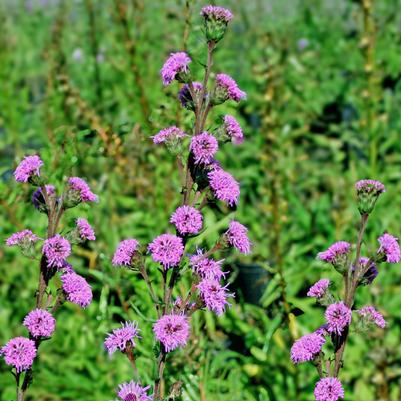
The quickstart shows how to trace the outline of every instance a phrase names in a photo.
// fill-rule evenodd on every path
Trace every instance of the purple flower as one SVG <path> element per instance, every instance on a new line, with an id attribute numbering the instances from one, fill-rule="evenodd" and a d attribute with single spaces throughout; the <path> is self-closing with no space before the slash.
<path id="1" fill-rule="evenodd" d="M 204 131 L 203 133 L 193 136 L 191 140 L 190 149 L 194 157 L 196 164 L 208 164 L 212 162 L 214 157 L 218 150 L 218 142 L 214 136 Z"/>
<path id="2" fill-rule="evenodd" d="M 201 298 L 209 310 L 214 311 L 217 315 L 221 315 L 224 313 L 226 305 L 229 305 L 227 298 L 233 296 L 228 291 L 227 286 L 222 287 L 217 280 L 213 279 L 204 278 L 197 286 Z"/>
<path id="3" fill-rule="evenodd" d="M 79 194 L 81 202 L 97 202 L 98 200 L 98 196 L 93 193 L 87 183 L 82 179 L 78 177 L 71 177 L 68 179 L 68 183 L 71 189 Z"/>
<path id="4" fill-rule="evenodd" d="M 316 385 L 314 390 L 314 394 L 316 401 L 336 401 L 341 398 L 342 400 L 344 397 L 344 391 L 341 383 L 337 378 L 333 377 L 327 377 L 319 380 Z"/>
<path id="5" fill-rule="evenodd" d="M 28 314 L 24 319 L 23 324 L 28 330 L 31 335 L 36 338 L 45 337 L 51 337 L 55 330 L 55 324 L 56 322 L 53 316 L 47 311 L 43 309 L 35 309 Z"/>
<path id="6" fill-rule="evenodd" d="M 305 335 L 297 340 L 293 345 L 291 349 L 291 360 L 296 364 L 303 362 L 310 361 L 314 359 L 320 352 L 326 340 L 325 340 L 324 336 L 315 332 L 310 334 Z"/>
<path id="7" fill-rule="evenodd" d="M 123 401 L 152 401 L 153 397 L 147 395 L 147 392 L 150 387 L 151 386 L 143 387 L 140 384 L 133 381 L 123 383 L 119 385 L 119 390 L 117 394 L 119 398 Z"/>
<path id="8" fill-rule="evenodd" d="M 234 144 L 237 145 L 242 143 L 244 139 L 244 136 L 241 128 L 239 124 L 235 118 L 233 116 L 229 115 L 225 115 L 224 118 L 224 128 L 227 134 L 231 139 Z"/>
<path id="9" fill-rule="evenodd" d="M 209 183 L 215 197 L 220 200 L 224 202 L 230 206 L 236 205 L 238 203 L 240 192 L 240 188 L 238 182 L 233 178 L 231 174 L 219 168 L 216 168 L 208 173 Z"/>
<path id="10" fill-rule="evenodd" d="M 343 331 L 351 322 L 352 314 L 351 309 L 344 304 L 344 302 L 339 302 L 330 305 L 326 308 L 325 316 L 327 323 L 327 331 L 330 333 L 334 333 L 338 335 L 341 335 Z"/>
<path id="11" fill-rule="evenodd" d="M 307 294 L 308 297 L 313 297 L 319 299 L 323 297 L 325 295 L 328 288 L 330 284 L 330 280 L 326 279 L 321 279 L 312 286 L 309 290 Z"/>
<path id="12" fill-rule="evenodd" d="M 170 222 L 175 225 L 176 228 L 181 235 L 190 234 L 198 234 L 202 227 L 203 219 L 202 214 L 196 209 L 190 206 L 184 205 L 185 206 L 178 207 L 171 217 Z"/>
<path id="13" fill-rule="evenodd" d="M 161 342 L 165 348 L 166 352 L 170 352 L 178 347 L 185 347 L 189 337 L 190 327 L 186 317 L 183 315 L 171 314 L 169 315 L 164 315 L 154 324 L 153 329 L 157 340 Z"/>
<path id="14" fill-rule="evenodd" d="M 157 132 L 159 133 L 152 137 L 155 144 L 165 143 L 167 141 L 171 141 L 186 137 L 186 134 L 176 126 L 172 126 Z"/>
<path id="15" fill-rule="evenodd" d="M 21 231 L 13 234 L 6 240 L 6 244 L 7 246 L 24 245 L 28 245 L 33 243 L 39 240 L 39 236 L 38 238 L 35 234 L 33 234 L 31 230 L 26 229 L 26 230 Z"/>
<path id="16" fill-rule="evenodd" d="M 201 11 L 201 16 L 208 19 L 221 20 L 227 23 L 231 21 L 233 17 L 233 15 L 230 10 L 227 9 L 219 6 L 208 5 L 208 6 L 203 7 Z"/>
<path id="17" fill-rule="evenodd" d="M 84 240 L 96 240 L 95 234 L 93 229 L 87 220 L 83 218 L 78 218 L 76 221 L 77 226 L 80 237 Z"/>
<path id="18" fill-rule="evenodd" d="M 355 185 L 355 187 L 358 193 L 361 192 L 373 192 L 378 194 L 382 193 L 386 191 L 385 186 L 380 182 L 375 180 L 367 179 L 366 179 L 358 181 Z"/>
<path id="19" fill-rule="evenodd" d="M 351 244 L 342 240 L 331 245 L 326 251 L 318 253 L 317 258 L 325 262 L 332 263 L 336 263 L 338 258 L 339 259 L 343 257 L 343 256 L 348 254 L 350 250 L 351 246 Z"/>
<path id="20" fill-rule="evenodd" d="M 234 247 L 240 252 L 244 254 L 249 254 L 251 249 L 251 243 L 248 237 L 247 233 L 248 229 L 244 225 L 234 220 L 229 223 L 229 228 L 226 232 L 225 235 L 229 244 Z"/>
<path id="21" fill-rule="evenodd" d="M 194 109 L 194 101 L 196 101 L 199 99 L 193 99 L 190 90 L 189 84 L 188 84 L 183 85 L 183 86 L 178 93 L 178 98 L 182 106 L 185 108 L 192 110 Z M 203 89 L 203 85 L 199 82 L 194 82 L 192 83 L 194 92 L 196 97 L 200 97 Z"/>
<path id="22" fill-rule="evenodd" d="M 16 371 L 19 372 L 27 370 L 31 367 L 36 356 L 37 352 L 34 341 L 24 337 L 16 337 L 7 342 L 7 344 L 0 349 L 0 355 L 4 355 L 5 362 L 7 365 L 15 367 Z"/>
<path id="23" fill-rule="evenodd" d="M 153 242 L 149 244 L 148 249 L 151 254 L 154 261 L 162 264 L 165 269 L 178 265 L 180 261 L 184 251 L 184 246 L 183 242 L 181 238 L 171 234 L 162 234 L 154 239 Z"/>
<path id="24" fill-rule="evenodd" d="M 194 272 L 202 278 L 206 278 L 219 281 L 220 279 L 225 277 L 226 273 L 221 270 L 221 265 L 224 260 L 216 261 L 211 258 L 204 257 L 202 250 L 197 250 L 197 254 L 190 257 L 190 264 Z"/>
<path id="25" fill-rule="evenodd" d="M 68 240 L 64 238 L 57 233 L 55 236 L 45 240 L 42 250 L 43 254 L 46 256 L 47 260 L 48 266 L 61 268 L 64 264 L 66 259 L 71 253 L 71 246 Z"/>
<path id="26" fill-rule="evenodd" d="M 370 285 L 378 275 L 378 272 L 376 264 L 368 258 L 366 257 L 360 257 L 359 262 L 359 264 L 362 268 L 366 268 L 367 264 L 370 262 L 369 268 L 368 269 L 360 280 L 360 283 L 367 285 Z M 355 270 L 355 266 L 353 266 L 352 268 L 353 272 Z"/>
<path id="27" fill-rule="evenodd" d="M 119 349 L 123 353 L 128 347 L 132 348 L 136 347 L 135 338 L 139 338 L 139 331 L 137 322 L 125 322 L 121 328 L 115 329 L 109 334 L 105 340 L 104 345 L 110 356 Z"/>
<path id="28" fill-rule="evenodd" d="M 139 242 L 135 239 L 127 239 L 120 242 L 114 254 L 112 262 L 113 266 L 129 266 L 135 253 L 139 247 Z"/>
<path id="29" fill-rule="evenodd" d="M 216 92 L 218 92 L 218 97 L 224 101 L 230 99 L 238 102 L 241 100 L 246 98 L 246 93 L 239 89 L 238 85 L 233 78 L 226 74 L 221 73 L 216 75 Z"/>
<path id="30" fill-rule="evenodd" d="M 28 156 L 23 159 L 17 167 L 14 174 L 16 181 L 21 182 L 27 182 L 30 177 L 34 175 L 40 176 L 40 169 L 44 164 L 40 157 L 36 155 Z"/>
<path id="31" fill-rule="evenodd" d="M 67 300 L 80 306 L 85 309 L 91 302 L 92 300 L 92 291 L 90 286 L 83 277 L 73 272 L 71 273 L 67 272 L 61 275 L 62 287 L 64 292 Z"/>
<path id="32" fill-rule="evenodd" d="M 377 253 L 382 255 L 388 263 L 398 263 L 401 258 L 400 248 L 398 242 L 398 238 L 395 237 L 387 233 L 386 233 L 379 237 L 378 240 L 380 244 L 380 248 L 378 249 Z"/>
<path id="33" fill-rule="evenodd" d="M 386 324 L 386 322 L 384 318 L 381 313 L 376 310 L 373 306 L 365 306 L 356 312 L 363 317 L 368 321 L 372 322 L 381 328 L 385 328 Z"/>
<path id="34" fill-rule="evenodd" d="M 42 187 L 38 187 L 34 192 L 31 199 L 34 206 L 37 210 L 40 210 L 42 206 L 46 204 L 42 191 Z M 46 192 L 49 197 L 55 195 L 55 187 L 52 185 L 45 185 L 46 191 Z"/>
<path id="35" fill-rule="evenodd" d="M 178 79 L 178 80 L 182 81 L 182 75 L 188 74 L 189 70 L 188 65 L 191 61 L 191 58 L 184 52 L 177 52 L 175 53 L 171 53 L 169 57 L 164 64 L 160 72 L 164 86 L 166 86 L 172 83 L 174 79 Z"/>

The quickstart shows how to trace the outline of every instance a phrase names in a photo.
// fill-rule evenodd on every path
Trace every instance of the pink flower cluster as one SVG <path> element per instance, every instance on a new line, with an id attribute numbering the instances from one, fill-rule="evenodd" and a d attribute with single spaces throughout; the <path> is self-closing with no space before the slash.
<path id="1" fill-rule="evenodd" d="M 17 182 L 27 182 L 32 175 L 40 176 L 40 169 L 44 164 L 40 157 L 36 155 L 28 156 L 23 159 L 17 167 L 14 172 L 14 176 Z"/>
<path id="2" fill-rule="evenodd" d="M 184 52 L 177 52 L 175 53 L 171 53 L 169 57 L 164 64 L 160 72 L 164 85 L 166 86 L 170 84 L 177 78 L 178 74 L 183 73 L 187 73 L 189 70 L 188 65 L 191 61 L 191 58 Z"/>

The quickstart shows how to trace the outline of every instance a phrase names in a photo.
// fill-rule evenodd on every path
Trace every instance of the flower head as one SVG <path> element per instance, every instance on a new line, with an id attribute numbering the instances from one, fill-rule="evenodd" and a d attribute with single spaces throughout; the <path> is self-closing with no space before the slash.
<path id="1" fill-rule="evenodd" d="M 78 177 L 71 177 L 68 179 L 68 183 L 71 191 L 76 192 L 78 197 L 79 197 L 79 201 L 84 202 L 97 202 L 98 200 L 98 196 L 93 193 L 90 188 L 88 184 L 82 179 Z"/>
<path id="2" fill-rule="evenodd" d="M 367 179 L 366 179 L 358 181 L 355 185 L 355 187 L 358 193 L 363 192 L 371 192 L 380 194 L 386 191 L 385 186 L 380 182 L 375 180 Z"/>
<path id="3" fill-rule="evenodd" d="M 226 74 L 221 73 L 216 75 L 216 85 L 215 92 L 213 100 L 214 104 L 219 104 L 229 99 L 233 100 L 237 102 L 246 98 L 246 93 L 239 89 L 238 85 L 233 78 Z"/>
<path id="4" fill-rule="evenodd" d="M 308 297 L 313 297 L 319 299 L 323 297 L 325 295 L 328 288 L 330 284 L 330 280 L 326 279 L 321 279 L 312 286 L 309 290 L 307 294 Z"/>
<path id="5" fill-rule="evenodd" d="M 336 259 L 340 257 L 349 253 L 351 246 L 351 244 L 342 240 L 331 245 L 326 251 L 318 253 L 318 259 L 330 263 L 335 263 Z"/>
<path id="6" fill-rule="evenodd" d="M 400 248 L 398 242 L 398 238 L 395 237 L 387 233 L 386 233 L 379 237 L 378 240 L 380 244 L 380 247 L 377 252 L 380 257 L 380 261 L 385 260 L 389 263 L 397 263 L 401 260 L 401 255 Z"/>
<path id="7" fill-rule="evenodd" d="M 316 401 L 336 401 L 341 398 L 342 400 L 344 397 L 344 391 L 341 383 L 337 378 L 333 377 L 328 377 L 324 378 L 321 378 L 317 383 L 314 390 L 314 394 Z"/>
<path id="8" fill-rule="evenodd" d="M 229 229 L 226 231 L 225 236 L 229 244 L 234 247 L 240 252 L 244 254 L 249 254 L 251 249 L 251 243 L 248 237 L 247 233 L 248 229 L 244 225 L 234 220 L 229 223 Z"/>
<path id="9" fill-rule="evenodd" d="M 206 164 L 204 165 L 210 164 L 213 160 L 214 156 L 218 150 L 218 142 L 214 136 L 206 132 L 196 135 L 191 139 L 190 150 L 194 157 L 196 164 Z"/>
<path id="10" fill-rule="evenodd" d="M 201 298 L 209 310 L 214 311 L 217 315 L 221 315 L 224 313 L 226 305 L 229 305 L 227 298 L 233 296 L 228 291 L 227 286 L 222 287 L 217 280 L 213 279 L 204 278 L 197 286 Z"/>
<path id="11" fill-rule="evenodd" d="M 34 206 L 37 210 L 45 212 L 47 211 L 47 207 L 46 203 L 45 198 L 42 192 L 42 187 L 38 187 L 34 192 L 31 199 Z M 48 197 L 55 196 L 56 193 L 55 188 L 53 185 L 45 185 L 45 189 Z"/>
<path id="12" fill-rule="evenodd" d="M 152 401 L 153 397 L 147 395 L 147 392 L 150 387 L 151 386 L 143 387 L 140 384 L 133 381 L 123 383 L 119 385 L 119 389 L 117 394 L 119 398 L 123 401 Z"/>
<path id="13" fill-rule="evenodd" d="M 0 349 L 0 355 L 3 355 L 5 360 L 6 364 L 15 368 L 17 372 L 28 370 L 32 365 L 37 353 L 37 350 L 35 346 L 35 342 L 30 339 L 23 337 L 16 337 L 7 342 L 7 344 Z"/>
<path id="14" fill-rule="evenodd" d="M 181 130 L 176 126 L 172 126 L 158 132 L 155 136 L 151 137 L 153 138 L 153 142 L 156 144 L 164 143 L 168 141 L 173 141 L 182 138 L 183 138 L 187 135 Z"/>
<path id="15" fill-rule="evenodd" d="M 326 340 L 325 340 L 324 336 L 315 332 L 310 334 L 305 335 L 297 340 L 293 345 L 291 349 L 291 360 L 296 364 L 303 362 L 310 361 L 314 359 L 317 354 L 319 354 Z"/>
<path id="16" fill-rule="evenodd" d="M 180 261 L 184 251 L 184 247 L 183 242 L 181 238 L 171 234 L 162 234 L 154 239 L 152 243 L 149 244 L 148 249 L 150 252 L 154 261 L 162 264 L 165 269 L 178 265 Z"/>
<path id="17" fill-rule="evenodd" d="M 198 234 L 202 227 L 203 219 L 202 214 L 196 209 L 190 206 L 185 205 L 177 208 L 171 217 L 170 222 L 175 225 L 176 228 L 181 235 L 192 234 Z"/>
<path id="18" fill-rule="evenodd" d="M 233 206 L 237 204 L 239 199 L 240 193 L 240 188 L 238 183 L 232 176 L 232 175 L 225 171 L 220 168 L 216 168 L 211 171 L 208 174 L 209 183 L 214 195 L 217 199 L 222 201 L 229 205 L 229 206 Z"/>
<path id="19" fill-rule="evenodd" d="M 139 242 L 135 239 L 127 239 L 120 242 L 114 254 L 112 262 L 113 266 L 129 266 L 135 253 L 139 247 Z"/>
<path id="20" fill-rule="evenodd" d="M 28 182 L 29 178 L 35 175 L 40 177 L 40 169 L 44 164 L 40 157 L 36 155 L 28 156 L 23 159 L 17 167 L 14 172 L 14 176 L 17 182 Z"/>
<path id="21" fill-rule="evenodd" d="M 380 182 L 375 180 L 365 179 L 357 182 L 355 186 L 357 192 L 358 200 L 358 208 L 361 214 L 367 214 L 371 213 L 375 205 L 378 198 L 381 193 L 385 192 L 385 186 Z"/>
<path id="22" fill-rule="evenodd" d="M 176 79 L 184 83 L 186 80 L 185 76 L 188 75 L 189 71 L 188 65 L 191 61 L 191 58 L 184 52 L 177 52 L 175 53 L 171 53 L 169 57 L 165 62 L 160 72 L 162 79 L 164 85 L 166 86 L 172 83 Z"/>
<path id="23" fill-rule="evenodd" d="M 43 309 L 35 309 L 28 314 L 24 319 L 23 324 L 28 330 L 31 335 L 36 338 L 45 337 L 51 337 L 55 329 L 55 320 L 51 313 Z"/>
<path id="24" fill-rule="evenodd" d="M 139 333 L 138 324 L 135 322 L 125 322 L 121 328 L 115 329 L 109 334 L 105 340 L 104 345 L 110 356 L 111 355 L 118 350 L 117 349 L 123 352 L 129 347 L 132 348 L 136 347 L 135 338 L 139 338 Z"/>
<path id="25" fill-rule="evenodd" d="M 230 10 L 219 6 L 208 5 L 208 6 L 203 7 L 201 11 L 201 15 L 205 18 L 224 20 L 227 23 L 231 21 L 233 17 L 233 15 Z"/>
<path id="26" fill-rule="evenodd" d="M 195 108 L 195 101 L 198 99 L 193 99 L 191 93 L 189 84 L 184 84 L 182 88 L 179 90 L 178 94 L 178 98 L 182 106 L 190 110 L 194 110 Z M 194 81 L 196 82 L 192 82 L 194 92 L 196 97 L 199 98 L 201 95 L 203 89 L 203 85 L 199 82 Z"/>
<path id="27" fill-rule="evenodd" d="M 360 278 L 359 282 L 364 285 L 370 285 L 378 275 L 378 270 L 376 264 L 368 258 L 366 257 L 360 257 L 359 261 L 359 265 L 363 268 L 367 267 L 368 263 L 370 263 L 368 269 L 363 276 L 363 277 Z M 354 267 L 353 265 L 353 269 L 354 271 Z"/>
<path id="28" fill-rule="evenodd" d="M 229 115 L 225 115 L 224 118 L 224 128 L 226 133 L 231 140 L 235 145 L 241 144 L 244 140 L 244 136 L 241 128 L 239 124 L 235 118 L 233 116 Z"/>
<path id="29" fill-rule="evenodd" d="M 39 240 L 39 237 L 38 237 L 30 230 L 27 229 L 13 234 L 6 240 L 6 245 L 9 246 L 14 246 L 16 245 L 20 246 L 29 245 Z"/>
<path id="30" fill-rule="evenodd" d="M 339 302 L 330 305 L 326 308 L 325 316 L 327 323 L 327 331 L 330 333 L 334 333 L 338 335 L 341 335 L 343 331 L 351 322 L 352 314 L 351 309 L 344 304 L 344 302 Z"/>
<path id="31" fill-rule="evenodd" d="M 93 229 L 87 220 L 83 218 L 77 218 L 76 223 L 78 230 L 80 236 L 82 240 L 94 240 L 96 239 L 95 234 Z"/>
<path id="32" fill-rule="evenodd" d="M 169 315 L 164 315 L 157 321 L 153 327 L 154 332 L 157 340 L 161 342 L 167 352 L 170 352 L 178 347 L 182 347 L 186 346 L 187 341 L 189 337 L 190 327 L 186 317 L 183 315 L 171 314 Z"/>
<path id="33" fill-rule="evenodd" d="M 202 250 L 197 250 L 197 254 L 190 256 L 190 264 L 194 272 L 202 278 L 206 278 L 219 281 L 220 279 L 225 277 L 226 273 L 222 271 L 221 266 L 224 260 L 216 261 L 211 258 L 204 257 Z"/>
<path id="34" fill-rule="evenodd" d="M 208 41 L 218 42 L 224 35 L 228 24 L 233 17 L 233 15 L 230 10 L 217 6 L 210 5 L 202 8 L 201 15 L 205 19 L 206 35 Z"/>
<path id="35" fill-rule="evenodd" d="M 64 238 L 57 233 L 55 236 L 45 240 L 42 250 L 43 254 L 46 256 L 47 260 L 48 266 L 61 268 L 67 258 L 71 253 L 71 246 L 68 240 Z"/>
<path id="36" fill-rule="evenodd" d="M 92 291 L 90 286 L 83 277 L 73 272 L 67 272 L 61 275 L 62 287 L 65 294 L 67 300 L 80 306 L 85 309 L 91 302 L 92 300 Z"/>
<path id="37" fill-rule="evenodd" d="M 386 322 L 382 314 L 376 310 L 373 306 L 365 306 L 356 312 L 366 320 L 366 321 L 371 322 L 375 324 L 379 327 L 381 328 L 385 328 L 386 324 Z"/>

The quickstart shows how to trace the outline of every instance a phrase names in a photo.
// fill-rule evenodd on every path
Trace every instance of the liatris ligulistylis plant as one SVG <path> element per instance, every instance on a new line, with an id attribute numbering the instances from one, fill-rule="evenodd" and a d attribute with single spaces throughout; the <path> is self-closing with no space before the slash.
<path id="1" fill-rule="evenodd" d="M 171 358 L 170 354 L 178 348 L 185 347 L 190 340 L 191 316 L 195 311 L 207 309 L 221 316 L 229 305 L 229 300 L 233 295 L 222 281 L 226 276 L 226 272 L 222 271 L 222 260 L 214 259 L 214 254 L 232 247 L 245 254 L 250 252 L 251 246 L 245 226 L 232 219 L 226 230 L 217 238 L 214 246 L 208 250 L 202 249 L 202 244 L 196 244 L 196 238 L 204 227 L 202 210 L 211 203 L 221 202 L 229 210 L 233 210 L 239 201 L 240 189 L 238 182 L 214 160 L 220 146 L 231 141 L 236 144 L 243 142 L 243 132 L 234 117 L 226 115 L 221 126 L 214 131 L 206 131 L 205 126 L 210 110 L 214 107 L 231 99 L 238 102 L 246 96 L 233 79 L 226 74 L 217 74 L 210 85 L 213 55 L 217 42 L 221 40 L 232 17 L 231 12 L 221 7 L 207 6 L 202 9 L 201 15 L 204 19 L 207 48 L 207 59 L 202 83 L 194 81 L 190 68 L 191 58 L 184 52 L 172 53 L 160 71 L 164 86 L 176 81 L 184 84 L 178 93 L 178 99 L 183 107 L 193 112 L 193 128 L 187 133 L 175 126 L 163 129 L 152 137 L 155 145 L 163 144 L 177 160 L 183 178 L 180 205 L 172 212 L 170 220 L 174 232 L 162 233 L 144 248 L 136 239 L 125 239 L 119 244 L 112 261 L 114 266 L 122 266 L 140 273 L 146 284 L 155 307 L 155 319 L 153 327 L 156 354 L 155 361 L 155 377 L 153 387 L 143 387 L 137 372 L 130 382 L 120 385 L 117 395 L 121 401 L 154 399 L 155 401 L 175 399 L 182 381 L 177 380 L 166 392 L 162 386 L 165 368 Z M 121 327 L 113 330 L 106 339 L 105 346 L 110 355 L 118 350 L 125 354 L 134 367 L 137 356 L 135 348 L 139 335 L 137 322 L 125 322 Z M 190 283 L 183 298 L 178 296 L 177 284 L 184 275 L 188 277 Z M 159 280 L 150 280 L 150 269 L 160 272 Z"/>
<path id="2" fill-rule="evenodd" d="M 62 194 L 57 194 L 55 187 L 47 183 L 47 179 L 42 176 L 40 169 L 44 165 L 38 155 L 26 157 L 18 166 L 14 173 L 16 181 L 30 184 L 35 188 L 32 197 L 33 208 L 47 216 L 47 231 L 42 239 L 27 228 L 10 236 L 6 241 L 7 246 L 17 246 L 25 256 L 35 259 L 39 259 L 39 276 L 35 308 L 26 315 L 22 323 L 29 333 L 28 337 L 20 336 L 13 338 L 0 348 L 0 355 L 4 357 L 5 363 L 10 366 L 16 381 L 16 401 L 23 401 L 27 391 L 34 378 L 33 364 L 38 355 L 39 348 L 42 342 L 51 338 L 56 328 L 56 321 L 54 316 L 59 308 L 67 301 L 71 302 L 83 308 L 87 307 L 92 301 L 92 293 L 91 288 L 84 278 L 75 272 L 73 268 L 67 261 L 72 251 L 72 245 L 95 240 L 95 232 L 85 218 L 77 218 L 74 228 L 61 230 L 60 225 L 61 219 L 67 210 L 85 202 L 92 202 L 97 201 L 97 196 L 93 194 L 86 182 L 82 179 L 77 177 L 70 177 Z M 57 290 L 52 293 L 49 283 L 56 275 L 60 278 Z"/>
<path id="3" fill-rule="evenodd" d="M 356 183 L 358 209 L 361 216 L 360 226 L 355 246 L 345 241 L 340 241 L 333 244 L 326 250 L 318 254 L 317 258 L 333 267 L 343 278 L 343 291 L 336 294 L 332 292 L 329 279 L 321 279 L 309 289 L 307 296 L 315 298 L 317 303 L 326 307 L 325 316 L 325 323 L 314 332 L 303 336 L 294 343 L 291 350 L 291 359 L 296 364 L 303 362 L 310 361 L 316 366 L 320 379 L 316 384 L 314 392 L 316 401 L 336 401 L 344 398 L 344 389 L 338 377 L 344 362 L 343 357 L 345 347 L 349 337 L 351 324 L 355 326 L 355 332 L 363 332 L 377 327 L 383 329 L 386 325 L 384 318 L 373 306 L 363 306 L 355 305 L 355 295 L 360 286 L 371 285 L 377 276 L 379 264 L 386 262 L 391 263 L 399 263 L 401 256 L 398 239 L 386 232 L 378 238 L 379 245 L 375 252 L 366 257 L 362 256 L 364 236 L 368 220 L 381 193 L 385 192 L 385 186 L 378 181 L 370 180 L 361 180 Z M 328 340 L 331 340 L 333 352 L 324 347 Z"/>

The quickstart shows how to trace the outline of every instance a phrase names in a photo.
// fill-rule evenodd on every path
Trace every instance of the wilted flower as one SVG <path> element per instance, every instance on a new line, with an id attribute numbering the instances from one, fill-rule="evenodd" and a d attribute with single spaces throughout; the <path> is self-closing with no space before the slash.
<path id="1" fill-rule="evenodd" d="M 45 198 L 42 191 L 42 187 L 40 187 L 36 189 L 32 195 L 32 202 L 35 208 L 41 212 L 46 213 L 47 213 L 48 209 L 47 205 L 46 204 Z M 55 196 L 56 192 L 55 191 L 55 187 L 52 185 L 45 185 L 45 188 L 47 196 L 50 197 Z"/>
<path id="2" fill-rule="evenodd" d="M 195 103 L 199 98 L 201 95 L 203 89 L 203 85 L 199 82 L 192 82 L 194 94 L 198 98 L 194 100 L 191 94 L 189 83 L 184 85 L 183 86 L 178 93 L 178 98 L 182 106 L 187 109 L 191 110 L 195 110 Z"/>

